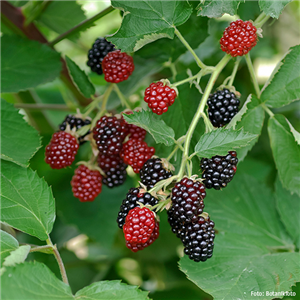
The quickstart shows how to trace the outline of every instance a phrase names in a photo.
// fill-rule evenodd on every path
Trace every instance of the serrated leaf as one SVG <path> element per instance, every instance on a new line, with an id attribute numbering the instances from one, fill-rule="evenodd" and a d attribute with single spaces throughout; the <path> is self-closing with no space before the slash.
<path id="1" fill-rule="evenodd" d="M 27 89 L 32 88 L 44 83 L 51 82 L 57 77 L 58 77 L 62 67 L 59 53 L 58 53 L 46 45 L 39 42 L 21 38 L 18 36 L 9 36 L 3 35 L 1 39 L 1 87 L 3 93 L 16 92 Z"/>
<path id="2" fill-rule="evenodd" d="M 33 300 L 74 300 L 70 286 L 69 286 L 58 279 L 49 269 L 46 265 L 38 262 L 32 262 L 26 263 L 26 262 L 13 267 L 5 267 L 5 271 L 1 277 L 1 282 L 2 286 L 1 293 L 1 299 L 20 300 L 20 299 Z"/>
<path id="3" fill-rule="evenodd" d="M 273 18 L 279 18 L 279 16 L 284 8 L 291 0 L 278 0 L 274 1 L 266 0 L 259 0 L 259 5 L 261 10 L 267 15 L 272 17 Z"/>
<path id="4" fill-rule="evenodd" d="M 28 234 L 35 236 L 42 240 L 46 240 L 52 229 L 55 218 L 55 202 L 50 188 L 44 180 L 38 177 L 36 173 L 30 169 L 23 168 L 10 162 L 2 161 L 1 166 L 1 195 L 2 199 L 1 204 L 1 220 L 13 227 Z"/>
<path id="5" fill-rule="evenodd" d="M 11 252 L 15 250 L 19 247 L 19 244 L 17 240 L 11 235 L 4 231 L 0 230 L 0 251 L 1 265 L 2 265 L 4 260 L 10 253 Z"/>
<path id="6" fill-rule="evenodd" d="M 245 147 L 252 140 L 258 136 L 251 133 L 246 132 L 242 129 L 236 131 L 231 129 L 219 128 L 209 133 L 205 133 L 201 138 L 195 147 L 196 154 L 200 157 L 204 157 L 208 158 L 217 155 L 225 156 L 224 155 L 228 154 L 228 151 L 243 147 Z"/>
<path id="7" fill-rule="evenodd" d="M 202 289 L 213 296 L 217 300 L 221 299 L 226 300 L 238 299 L 245 300 L 251 299 L 251 292 L 280 291 L 288 291 L 295 282 L 300 280 L 298 271 L 300 260 L 299 253 L 281 251 L 295 251 L 293 243 L 279 219 L 275 206 L 274 194 L 266 185 L 252 177 L 239 173 L 223 191 L 210 191 L 206 198 L 206 210 L 215 224 L 217 232 L 214 242 L 214 256 L 203 263 L 195 263 L 186 256 L 180 260 L 180 268 L 188 277 L 192 281 Z M 275 298 L 272 295 L 255 296 L 255 298 L 262 300 Z"/>
<path id="8" fill-rule="evenodd" d="M 209 0 L 202 3 L 204 4 L 200 3 L 198 7 L 198 16 L 206 16 L 210 18 L 216 18 L 220 17 L 225 13 L 229 14 L 233 16 L 233 15 L 237 14 L 237 9 L 239 5 L 240 1 L 234 0 Z"/>
<path id="9" fill-rule="evenodd" d="M 90 285 L 82 289 L 75 294 L 75 299 L 104 300 L 108 299 L 113 300 L 120 300 L 118 299 L 127 300 L 144 300 L 148 299 L 148 292 L 143 291 L 139 290 L 137 286 L 133 286 L 122 283 L 119 281 L 103 281 L 101 282 L 97 282 Z"/>
<path id="10" fill-rule="evenodd" d="M 170 146 L 174 144 L 175 140 L 174 141 L 175 134 L 172 128 L 166 125 L 164 121 L 160 119 L 157 115 L 150 111 L 143 110 L 139 112 L 134 112 L 133 114 L 127 115 L 123 115 L 125 120 L 130 124 L 136 125 L 144 129 L 150 133 L 153 137 L 156 143 L 162 143 L 166 145 L 166 146 Z"/>
<path id="11" fill-rule="evenodd" d="M 300 145 L 300 133 L 297 131 L 295 129 L 292 125 L 288 120 L 287 118 L 286 120 L 290 128 L 291 132 L 292 133 L 294 137 L 296 142 L 297 142 L 298 145 Z"/>
<path id="12" fill-rule="evenodd" d="M 300 178 L 299 174 L 300 166 L 300 146 L 296 142 L 294 137 L 291 132 L 287 121 L 285 117 L 281 115 L 276 115 L 269 119 L 268 127 L 268 131 L 270 139 L 270 142 L 275 162 L 279 175 L 279 177 L 282 183 L 284 188 L 286 188 L 292 192 L 297 192 L 300 196 Z"/>
<path id="13" fill-rule="evenodd" d="M 296 100 L 300 99 L 300 71 L 299 73 L 300 65 L 300 45 L 290 48 L 288 54 L 278 63 L 279 67 L 271 80 L 269 80 L 269 84 L 265 87 L 261 95 L 261 101 L 267 103 L 265 104 L 271 107 L 280 107 L 288 104 Z"/>
<path id="14" fill-rule="evenodd" d="M 123 51 L 128 51 L 130 52 L 137 51 L 145 45 L 161 38 L 168 38 L 173 39 L 174 35 L 174 26 L 178 26 L 187 21 L 192 12 L 192 8 L 187 1 L 144 1 L 110 1 L 113 7 L 123 10 L 124 14 L 121 26 L 117 33 L 107 39 L 110 41 Z"/>
<path id="15" fill-rule="evenodd" d="M 83 70 L 81 70 L 77 64 L 67 56 L 65 58 L 69 72 L 74 83 L 82 94 L 87 98 L 91 97 L 90 96 L 95 94 L 95 88 L 93 84 L 90 81 L 88 77 Z"/>
<path id="16" fill-rule="evenodd" d="M 274 195 L 275 195 L 277 209 L 279 213 L 282 222 L 285 226 L 288 232 L 293 238 L 294 242 L 299 249 L 300 247 L 300 228 L 299 224 L 300 216 L 300 199 L 298 195 L 294 194 L 293 195 L 287 190 L 283 188 L 281 183 L 278 177 L 275 183 L 275 191 Z"/>
<path id="17" fill-rule="evenodd" d="M 9 256 L 6 257 L 4 261 L 3 266 L 7 267 L 11 266 L 15 266 L 17 264 L 23 263 L 27 257 L 31 248 L 29 245 L 24 245 L 17 248 L 17 249 L 11 252 Z"/>
<path id="18" fill-rule="evenodd" d="M 23 119 L 22 115 L 19 114 L 17 109 L 15 109 L 13 105 L 6 102 L 5 100 L 1 99 L 1 131 L 0 135 L 1 143 L 1 159 L 8 160 L 23 166 L 28 166 L 28 162 L 41 146 L 40 138 L 38 132 Z"/>

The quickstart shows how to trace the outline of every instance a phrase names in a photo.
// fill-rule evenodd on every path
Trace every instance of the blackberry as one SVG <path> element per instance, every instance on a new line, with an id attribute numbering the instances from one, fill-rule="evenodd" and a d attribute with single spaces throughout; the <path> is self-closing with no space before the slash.
<path id="1" fill-rule="evenodd" d="M 194 181 L 185 177 L 179 182 L 175 186 L 172 190 L 171 198 L 172 202 L 171 210 L 175 218 L 179 220 L 181 224 L 187 224 L 192 222 L 196 222 L 198 220 L 198 216 L 203 212 L 204 204 L 203 199 L 205 198 L 206 194 L 204 185 L 198 181 Z"/>
<path id="2" fill-rule="evenodd" d="M 240 102 L 234 93 L 225 88 L 225 89 L 216 92 L 210 95 L 207 102 L 208 106 L 208 114 L 213 126 L 218 127 L 222 127 L 230 122 L 233 117 L 237 114 Z"/>
<path id="3" fill-rule="evenodd" d="M 214 229 L 213 229 L 215 225 L 213 221 L 212 222 L 208 216 L 205 220 L 203 217 L 199 217 L 198 222 L 193 224 L 189 225 L 186 231 L 185 235 L 182 239 L 183 245 L 185 246 L 184 253 L 189 256 L 190 259 L 196 261 L 194 262 L 206 261 L 207 259 L 212 257 L 213 253 L 215 233 Z"/>
<path id="4" fill-rule="evenodd" d="M 145 205 L 149 205 L 153 206 L 157 204 L 158 204 L 158 200 L 149 193 L 145 192 L 145 193 L 141 192 L 141 188 L 140 187 L 138 188 L 131 188 L 127 194 L 125 199 L 122 202 L 119 213 L 118 214 L 117 222 L 119 227 L 122 229 L 125 222 L 126 216 L 128 215 L 129 211 L 140 205 L 136 202 L 139 202 Z"/>
<path id="5" fill-rule="evenodd" d="M 88 119 L 84 120 L 80 118 L 78 118 L 70 114 L 66 116 L 63 122 L 59 125 L 59 129 L 62 131 L 65 131 L 69 123 L 70 129 L 76 128 L 76 130 L 77 130 L 86 125 L 92 124 L 90 123 L 92 122 Z M 85 136 L 87 136 L 90 132 L 89 130 L 87 133 L 82 136 L 78 137 L 79 144 L 81 145 L 86 142 L 83 140 Z"/>
<path id="6" fill-rule="evenodd" d="M 102 66 L 102 62 L 105 56 L 109 53 L 115 50 L 116 50 L 114 45 L 106 40 L 105 38 L 99 37 L 101 38 L 97 38 L 92 47 L 89 51 L 88 54 L 88 59 L 87 64 L 91 69 L 92 71 L 98 73 L 96 74 L 102 75 L 103 73 Z"/>
<path id="7" fill-rule="evenodd" d="M 203 172 L 202 177 L 204 180 L 205 187 L 209 189 L 213 188 L 218 190 L 227 186 L 227 185 L 232 179 L 235 174 L 237 169 L 236 164 L 237 166 L 238 160 L 237 155 L 235 151 L 229 151 L 228 155 L 224 156 L 215 156 L 211 158 L 202 158 L 200 166 Z"/>
<path id="8" fill-rule="evenodd" d="M 156 183 L 162 180 L 169 178 L 174 175 L 172 173 L 165 169 L 160 158 L 152 158 L 148 160 L 147 160 L 140 171 L 141 182 L 149 189 L 153 188 Z"/>

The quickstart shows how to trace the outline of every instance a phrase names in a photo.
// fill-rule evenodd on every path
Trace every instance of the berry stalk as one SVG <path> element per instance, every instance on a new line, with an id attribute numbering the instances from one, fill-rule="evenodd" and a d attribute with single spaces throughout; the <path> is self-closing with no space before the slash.
<path id="1" fill-rule="evenodd" d="M 232 86 L 233 83 L 238 69 L 240 61 L 241 61 L 241 57 L 237 57 L 237 59 L 236 59 L 232 73 L 230 77 L 230 82 L 229 80 L 228 86 Z"/>
<path id="2" fill-rule="evenodd" d="M 261 92 L 259 87 L 258 83 L 253 66 L 249 53 L 248 52 L 245 56 L 246 61 L 249 72 L 253 83 L 257 98 L 259 99 L 260 97 Z"/>

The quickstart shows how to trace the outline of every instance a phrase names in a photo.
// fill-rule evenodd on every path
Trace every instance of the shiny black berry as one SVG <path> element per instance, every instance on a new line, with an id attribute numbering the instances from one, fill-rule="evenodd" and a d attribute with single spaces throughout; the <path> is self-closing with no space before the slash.
<path id="1" fill-rule="evenodd" d="M 127 177 L 127 173 L 126 171 L 127 165 L 124 163 L 123 163 L 114 168 L 112 168 L 106 172 L 105 173 L 105 177 L 103 177 L 102 182 L 104 184 L 111 188 L 121 185 L 124 183 Z"/>
<path id="2" fill-rule="evenodd" d="M 97 74 L 101 75 L 103 74 L 102 65 L 103 58 L 110 52 L 116 50 L 114 45 L 106 40 L 105 38 L 97 38 L 92 47 L 89 51 L 88 54 L 88 59 L 87 64 L 91 69 L 92 71 L 97 73 Z"/>
<path id="3" fill-rule="evenodd" d="M 200 166 L 203 172 L 202 174 L 203 182 L 208 189 L 214 188 L 214 189 L 218 190 L 227 186 L 227 185 L 233 178 L 235 174 L 237 169 L 236 164 L 237 166 L 238 160 L 237 155 L 235 151 L 229 151 L 228 155 L 224 156 L 215 156 L 211 158 L 202 158 Z"/>
<path id="4" fill-rule="evenodd" d="M 173 174 L 169 171 L 165 169 L 160 158 L 152 158 L 148 160 L 147 160 L 140 171 L 141 183 L 143 184 L 149 189 L 153 188 L 154 185 L 158 182 L 165 179 L 170 178 Z"/>
<path id="5" fill-rule="evenodd" d="M 158 204 L 158 200 L 149 193 L 145 193 L 141 191 L 141 188 L 131 188 L 127 194 L 125 199 L 123 201 L 118 214 L 117 222 L 119 227 L 122 228 L 125 222 L 126 217 L 129 211 L 134 208 L 140 205 L 137 202 L 143 203 L 141 204 L 148 205 L 146 204 L 153 206 L 157 204 Z"/>
<path id="6" fill-rule="evenodd" d="M 208 106 L 208 112 L 209 118 L 212 123 L 214 127 L 222 127 L 230 122 L 233 117 L 237 114 L 239 107 L 240 102 L 233 92 L 231 92 L 227 89 L 222 89 L 224 90 L 217 91 L 213 94 L 210 95 L 207 102 Z"/>

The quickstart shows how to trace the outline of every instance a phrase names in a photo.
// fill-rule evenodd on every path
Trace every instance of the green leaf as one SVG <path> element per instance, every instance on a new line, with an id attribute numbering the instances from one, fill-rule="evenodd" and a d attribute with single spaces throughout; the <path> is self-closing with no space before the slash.
<path id="1" fill-rule="evenodd" d="M 50 188 L 44 180 L 38 177 L 38 175 L 30 169 L 23 168 L 10 162 L 2 161 L 1 166 L 1 194 L 2 198 L 1 207 L 1 220 L 13 227 L 28 234 L 35 236 L 42 240 L 46 240 L 52 229 L 55 218 L 55 202 Z"/>
<path id="2" fill-rule="evenodd" d="M 261 101 L 267 103 L 265 104 L 271 107 L 280 107 L 288 104 L 296 100 L 300 99 L 300 75 L 299 71 L 300 67 L 300 45 L 291 48 L 287 54 L 279 63 L 277 68 L 277 72 L 273 75 L 272 79 L 268 81 L 268 85 L 264 87 L 264 89 L 261 95 Z"/>
<path id="3" fill-rule="evenodd" d="M 274 1 L 268 0 L 259 0 L 259 5 L 261 10 L 267 15 L 272 17 L 273 18 L 279 18 L 279 16 L 284 8 L 291 0 L 278 0 Z"/>
<path id="4" fill-rule="evenodd" d="M 255 97 L 257 96 L 252 95 L 251 100 L 251 101 L 247 106 L 248 110 L 246 112 L 243 116 L 240 122 L 237 123 L 236 128 L 238 130 L 242 128 L 245 131 L 256 135 L 256 138 L 251 141 L 250 142 L 246 147 L 237 150 L 238 157 L 240 161 L 244 159 L 244 158 L 247 154 L 253 147 L 258 140 L 259 136 L 261 133 L 264 121 L 265 115 L 264 109 L 260 106 L 259 105 L 259 100 Z"/>
<path id="5" fill-rule="evenodd" d="M 275 184 L 275 191 L 274 195 L 275 195 L 277 209 L 279 213 L 282 222 L 285 226 L 288 232 L 293 238 L 294 242 L 299 249 L 300 247 L 300 228 L 299 224 L 300 216 L 300 197 L 295 194 L 292 195 L 289 191 L 283 188 L 281 183 L 278 177 Z"/>
<path id="6" fill-rule="evenodd" d="M 67 56 L 65 58 L 69 72 L 73 81 L 81 93 L 87 98 L 91 97 L 90 96 L 95 94 L 95 88 L 84 71 L 82 71 L 76 63 Z"/>
<path id="7" fill-rule="evenodd" d="M 161 38 L 174 38 L 174 26 L 179 26 L 188 20 L 192 12 L 192 8 L 187 1 L 144 1 L 111 1 L 112 6 L 124 11 L 123 21 L 118 32 L 108 39 L 110 41 L 123 51 L 129 51 L 127 52 L 137 51 L 145 45 Z"/>
<path id="8" fill-rule="evenodd" d="M 217 231 L 214 243 L 214 256 L 204 263 L 195 263 L 186 256 L 180 260 L 180 269 L 187 275 L 189 279 L 206 292 L 210 294 L 216 299 L 230 300 L 235 299 L 252 299 L 251 292 L 282 291 L 288 291 L 295 282 L 300 280 L 298 271 L 300 259 L 299 253 L 282 251 L 294 251 L 294 246 L 291 239 L 280 221 L 275 206 L 275 200 L 272 191 L 264 184 L 252 177 L 238 174 L 228 186 L 222 191 L 210 191 L 205 199 L 206 209 L 215 225 Z M 264 296 L 256 296 L 257 300 L 271 299 L 275 297 L 264 294 Z"/>
<path id="9" fill-rule="evenodd" d="M 232 15 L 232 16 L 237 14 L 237 9 L 239 5 L 240 1 L 232 0 L 208 0 L 203 3 L 201 2 L 197 8 L 198 8 L 198 16 L 206 16 L 210 18 L 217 18 L 222 16 L 222 15 L 226 13 Z"/>
<path id="10" fill-rule="evenodd" d="M 15 250 L 19 247 L 19 244 L 17 240 L 11 235 L 4 231 L 0 230 L 0 251 L 1 265 L 6 257 L 9 256 L 10 252 L 14 251 Z"/>
<path id="11" fill-rule="evenodd" d="M 300 133 L 297 131 L 295 129 L 292 125 L 288 120 L 287 118 L 286 120 L 289 125 L 290 129 L 290 130 L 294 137 L 296 142 L 297 142 L 298 145 L 300 145 Z"/>
<path id="12" fill-rule="evenodd" d="M 74 300 L 70 287 L 58 279 L 49 269 L 46 265 L 38 262 L 32 262 L 26 263 L 26 262 L 13 267 L 6 267 L 4 272 L 1 277 L 1 282 L 2 286 L 1 293 L 1 299 L 18 300 L 57 300 Z"/>
<path id="13" fill-rule="evenodd" d="M 11 266 L 15 266 L 17 264 L 23 263 L 27 257 L 31 248 L 29 245 L 23 245 L 18 248 L 10 253 L 10 255 L 6 257 L 4 262 L 3 265 L 3 266 L 7 267 Z"/>
<path id="14" fill-rule="evenodd" d="M 119 281 L 100 281 L 102 282 L 97 282 L 90 285 L 82 289 L 75 294 L 75 299 L 102 300 L 120 300 L 118 299 L 127 300 L 144 300 L 148 299 L 148 292 L 143 291 L 139 290 L 137 286 L 133 286 L 122 283 Z"/>
<path id="15" fill-rule="evenodd" d="M 27 89 L 32 88 L 44 83 L 51 82 L 57 77 L 58 77 L 62 67 L 59 54 L 45 44 L 40 44 L 39 42 L 21 38 L 18 36 L 4 36 L 1 37 L 1 72 L 6 75 L 1 77 L 1 92 L 5 93 L 16 92 Z"/>
<path id="16" fill-rule="evenodd" d="M 299 175 L 300 165 L 300 146 L 296 143 L 295 139 L 290 130 L 289 124 L 284 116 L 280 115 L 276 115 L 269 119 L 268 128 L 271 146 L 277 170 L 278 170 L 279 176 L 284 188 L 286 188 L 292 192 L 297 192 L 300 196 L 300 179 Z"/>
<path id="17" fill-rule="evenodd" d="M 23 166 L 27 166 L 30 159 L 37 151 L 41 146 L 40 138 L 38 132 L 25 121 L 12 104 L 7 103 L 5 100 L 1 99 L 1 131 L 0 135 L 1 141 L 1 158 L 5 160 L 11 161 L 18 164 Z"/>
<path id="18" fill-rule="evenodd" d="M 151 134 L 156 142 L 157 143 L 162 143 L 166 145 L 166 146 L 170 146 L 174 144 L 174 140 L 175 134 L 172 128 L 166 125 L 164 121 L 160 119 L 161 118 L 152 112 L 143 110 L 139 112 L 135 112 L 130 115 L 123 115 L 125 120 L 130 124 L 133 124 L 143 128 Z"/>
<path id="19" fill-rule="evenodd" d="M 86 19 L 85 15 L 80 6 L 76 1 L 51 1 L 41 15 L 39 16 L 38 21 L 39 21 L 52 30 L 60 34 L 64 33 Z M 79 33 L 77 32 L 73 34 L 71 39 L 73 40 L 79 37 Z"/>
<path id="20" fill-rule="evenodd" d="M 243 147 L 245 147 L 252 140 L 257 137 L 257 135 L 245 132 L 241 129 L 237 131 L 231 129 L 219 128 L 209 133 L 204 133 L 195 147 L 195 151 L 199 157 L 211 157 L 217 155 L 227 155 L 228 151 Z"/>

